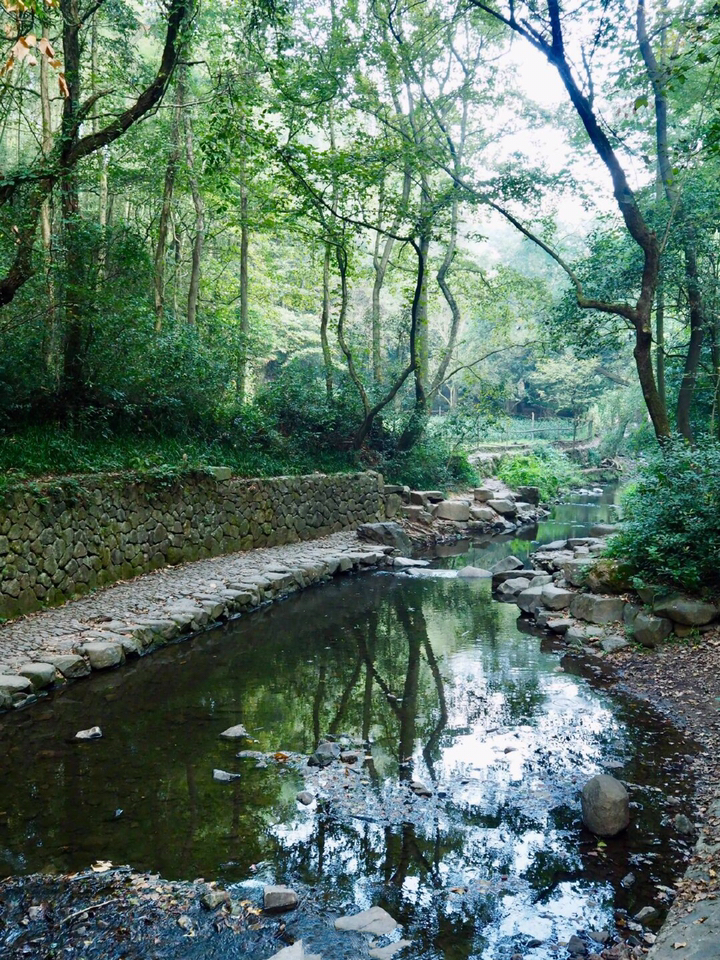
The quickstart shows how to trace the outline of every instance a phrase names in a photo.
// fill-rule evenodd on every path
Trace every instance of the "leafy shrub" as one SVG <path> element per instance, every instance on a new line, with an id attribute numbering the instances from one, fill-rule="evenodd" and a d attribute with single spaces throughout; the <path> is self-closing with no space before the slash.
<path id="1" fill-rule="evenodd" d="M 376 467 L 382 472 L 386 482 L 391 483 L 405 484 L 415 489 L 447 488 L 474 486 L 478 481 L 477 473 L 468 461 L 466 455 L 441 438 L 435 437 L 430 440 L 426 438 L 421 440 L 407 453 L 396 454 L 380 462 Z"/>
<path id="2" fill-rule="evenodd" d="M 512 489 L 522 486 L 538 486 L 542 500 L 547 500 L 556 496 L 560 490 L 581 483 L 581 477 L 577 469 L 566 455 L 557 451 L 550 447 L 539 446 L 533 454 L 503 457 L 498 472 L 499 478 Z"/>
<path id="3" fill-rule="evenodd" d="M 608 553 L 626 563 L 638 581 L 665 584 L 695 592 L 705 591 L 716 592 L 720 585 L 720 445 L 717 441 L 706 439 L 693 448 L 678 438 L 649 455 L 637 481 L 623 496 L 624 518 L 621 532 L 612 539 Z"/>

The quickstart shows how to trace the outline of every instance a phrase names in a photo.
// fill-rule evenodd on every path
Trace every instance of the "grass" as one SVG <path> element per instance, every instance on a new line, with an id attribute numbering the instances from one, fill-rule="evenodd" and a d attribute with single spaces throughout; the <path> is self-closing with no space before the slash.
<path id="1" fill-rule="evenodd" d="M 159 438 L 153 437 L 88 435 L 62 431 L 56 428 L 35 427 L 16 435 L 0 437 L 0 470 L 5 476 L 5 481 L 72 475 L 155 470 L 163 468 L 178 469 L 216 465 L 230 466 L 237 475 L 249 477 L 321 472 L 343 472 L 358 469 L 358 465 L 349 455 L 341 453 L 313 454 L 289 447 L 282 451 L 267 451 L 258 447 L 244 446 L 227 439 L 217 440 L 204 440 L 200 438 Z"/>

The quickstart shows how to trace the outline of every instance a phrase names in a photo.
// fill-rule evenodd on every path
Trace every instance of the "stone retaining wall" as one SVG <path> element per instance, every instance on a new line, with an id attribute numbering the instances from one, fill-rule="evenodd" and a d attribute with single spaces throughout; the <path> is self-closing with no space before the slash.
<path id="1" fill-rule="evenodd" d="M 94 588 L 169 565 L 265 546 L 272 546 L 312 539 L 384 517 L 383 478 L 375 472 L 257 479 L 233 479 L 224 468 L 212 472 L 195 472 L 176 477 L 88 476 L 50 484 L 35 485 L 7 494 L 0 508 L 0 617 L 10 617 L 59 603 Z"/>

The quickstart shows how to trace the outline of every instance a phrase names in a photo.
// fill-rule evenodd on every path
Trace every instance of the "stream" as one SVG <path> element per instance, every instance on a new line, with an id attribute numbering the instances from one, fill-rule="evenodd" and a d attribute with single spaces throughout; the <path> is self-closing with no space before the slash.
<path id="1" fill-rule="evenodd" d="M 488 567 L 511 552 L 524 560 L 536 545 L 571 535 L 582 536 L 596 523 L 612 520 L 612 492 L 557 505 L 550 519 L 520 537 L 448 544 L 436 552 L 437 575 L 380 572 L 340 578 L 124 667 L 63 689 L 30 709 L 0 718 L 0 876 L 76 871 L 102 859 L 175 879 L 219 879 L 236 897 L 260 902 L 264 883 L 288 883 L 301 894 L 301 909 L 285 917 L 289 932 L 329 960 L 362 956 L 359 935 L 335 933 L 327 918 L 379 904 L 396 917 L 413 946 L 401 955 L 426 960 L 527 956 L 547 960 L 577 931 L 614 930 L 616 911 L 662 905 L 662 889 L 682 874 L 686 852 L 669 823 L 678 812 L 688 812 L 692 786 L 683 766 L 693 746 L 645 705 L 606 692 L 604 676 L 564 650 L 517 627 L 517 607 L 492 600 L 489 581 L 455 579 L 450 571 L 465 564 Z M 602 843 L 581 828 L 578 790 L 590 776 L 609 771 L 629 785 L 632 821 L 627 833 Z M 308 769 L 303 760 L 327 733 L 360 750 L 357 764 Z M 253 739 L 238 742 L 220 739 L 223 729 L 242 722 Z M 72 740 L 76 731 L 99 724 L 104 738 L 82 744 Z M 226 954 L 259 960 L 270 955 L 266 943 Z M 229 784 L 212 780 L 215 768 L 242 774 Z M 431 798 L 415 796 L 408 785 L 418 779 L 432 791 Z M 304 788 L 318 798 L 307 808 L 295 799 Z M 235 756 L 242 749 L 271 756 Z"/>

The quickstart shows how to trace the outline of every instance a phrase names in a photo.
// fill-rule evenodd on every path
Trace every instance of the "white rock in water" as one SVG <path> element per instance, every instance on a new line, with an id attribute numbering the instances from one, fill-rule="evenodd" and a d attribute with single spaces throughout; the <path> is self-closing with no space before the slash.
<path id="1" fill-rule="evenodd" d="M 238 773 L 233 773 L 218 769 L 213 769 L 213 779 L 218 782 L 231 782 L 240 779 L 241 775 Z"/>
<path id="2" fill-rule="evenodd" d="M 342 931 L 356 931 L 379 936 L 389 934 L 398 927 L 398 923 L 382 907 L 374 906 L 369 909 L 356 914 L 335 919 L 335 929 Z"/>
<path id="3" fill-rule="evenodd" d="M 230 739 L 248 738 L 248 734 L 246 728 L 241 723 L 228 728 L 221 733 L 219 737 Z"/>
<path id="4" fill-rule="evenodd" d="M 98 726 L 93 726 L 91 728 L 79 731 L 75 735 L 75 740 L 88 740 L 97 739 L 102 737 L 102 729 Z"/>

